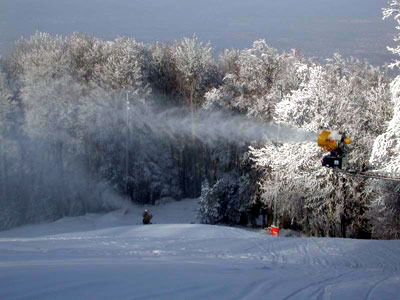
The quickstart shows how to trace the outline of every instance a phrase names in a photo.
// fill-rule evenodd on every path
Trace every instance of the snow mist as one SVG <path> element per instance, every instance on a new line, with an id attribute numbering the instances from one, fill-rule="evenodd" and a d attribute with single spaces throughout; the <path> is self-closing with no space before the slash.
<path id="1" fill-rule="evenodd" d="M 192 119 L 192 113 L 187 110 L 177 108 L 173 109 L 169 109 L 157 114 L 153 113 L 136 115 L 135 118 L 140 117 L 142 122 L 146 125 L 151 128 L 154 133 L 160 136 L 168 136 L 173 138 L 178 135 L 193 136 L 205 143 L 212 145 L 217 142 L 226 141 L 226 142 L 237 143 L 251 142 L 268 140 L 278 142 L 303 142 L 314 141 L 316 138 L 314 133 L 295 128 L 269 123 L 263 123 L 262 121 L 221 111 L 195 111 Z"/>

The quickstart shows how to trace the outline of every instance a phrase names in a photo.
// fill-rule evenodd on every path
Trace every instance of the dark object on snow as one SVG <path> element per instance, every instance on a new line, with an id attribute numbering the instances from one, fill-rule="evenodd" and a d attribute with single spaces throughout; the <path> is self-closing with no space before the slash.
<path id="1" fill-rule="evenodd" d="M 152 216 L 147 210 L 146 208 L 143 213 L 143 224 L 153 224 L 150 222 L 152 218 Z"/>
<path id="2" fill-rule="evenodd" d="M 342 169 L 343 167 L 343 157 L 330 155 L 326 155 L 328 156 L 323 157 L 322 162 L 322 166 L 330 168 L 337 168 Z"/>

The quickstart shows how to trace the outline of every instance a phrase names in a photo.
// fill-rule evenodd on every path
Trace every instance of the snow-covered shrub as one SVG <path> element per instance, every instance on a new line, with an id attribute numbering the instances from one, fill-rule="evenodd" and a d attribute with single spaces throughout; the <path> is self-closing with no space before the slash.
<path id="1" fill-rule="evenodd" d="M 224 174 L 224 176 L 218 179 L 216 183 L 210 188 L 207 183 L 203 184 L 201 195 L 199 199 L 199 204 L 198 217 L 200 222 L 208 224 L 216 224 L 220 223 L 229 224 L 238 224 L 239 222 L 241 209 L 245 209 L 240 206 L 240 200 L 238 191 L 239 185 L 239 175 L 235 172 L 233 172 Z"/>
<path id="2" fill-rule="evenodd" d="M 198 200 L 199 207 L 197 213 L 197 217 L 201 223 L 208 224 L 217 224 L 220 220 L 219 211 L 219 207 L 218 198 L 210 188 L 207 180 L 205 180 L 202 185 L 201 194 Z"/>
<path id="3" fill-rule="evenodd" d="M 201 193 L 199 200 L 199 209 L 198 214 L 200 222 L 215 224 L 219 223 L 247 225 L 249 221 L 253 225 L 255 225 L 255 219 L 259 216 L 261 205 L 259 200 L 260 192 L 259 186 L 257 181 L 260 176 L 259 170 L 255 167 L 247 152 L 243 152 L 237 159 L 230 157 L 232 154 L 239 155 L 234 153 L 224 152 L 225 159 L 218 160 L 221 169 L 215 174 L 216 181 L 210 185 L 207 179 L 203 182 Z M 235 149 L 240 152 L 244 150 Z"/>

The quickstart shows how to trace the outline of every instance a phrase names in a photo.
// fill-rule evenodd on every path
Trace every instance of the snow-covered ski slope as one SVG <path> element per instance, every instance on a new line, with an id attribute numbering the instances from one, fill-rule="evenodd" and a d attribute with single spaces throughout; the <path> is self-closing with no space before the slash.
<path id="1" fill-rule="evenodd" d="M 180 201 L 149 209 L 154 214 L 153 225 L 138 225 L 142 208 L 134 207 L 125 215 L 120 211 L 102 215 L 89 215 L 73 218 L 66 218 L 50 224 L 27 226 L 0 233 L 0 299 L 213 299 L 394 299 L 400 299 L 400 241 L 376 241 L 320 238 L 291 238 L 267 236 L 264 231 L 253 231 L 237 228 L 196 224 L 190 224 L 194 219 L 195 200 Z"/>

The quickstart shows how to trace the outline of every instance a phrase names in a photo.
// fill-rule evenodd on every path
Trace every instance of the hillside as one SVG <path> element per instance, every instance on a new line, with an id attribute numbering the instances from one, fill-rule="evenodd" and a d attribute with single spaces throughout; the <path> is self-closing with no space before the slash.
<path id="1" fill-rule="evenodd" d="M 195 221 L 196 200 L 186 200 L 150 208 L 156 224 L 147 226 L 139 225 L 142 207 L 132 206 L 125 214 L 121 211 L 100 215 L 91 214 L 80 217 L 65 218 L 51 224 L 31 225 L 0 232 L 0 299 L 210 299 L 399 299 L 400 284 L 400 241 L 379 241 L 346 239 L 270 237 L 262 231 L 252 231 L 236 228 L 196 224 L 188 224 Z"/>

